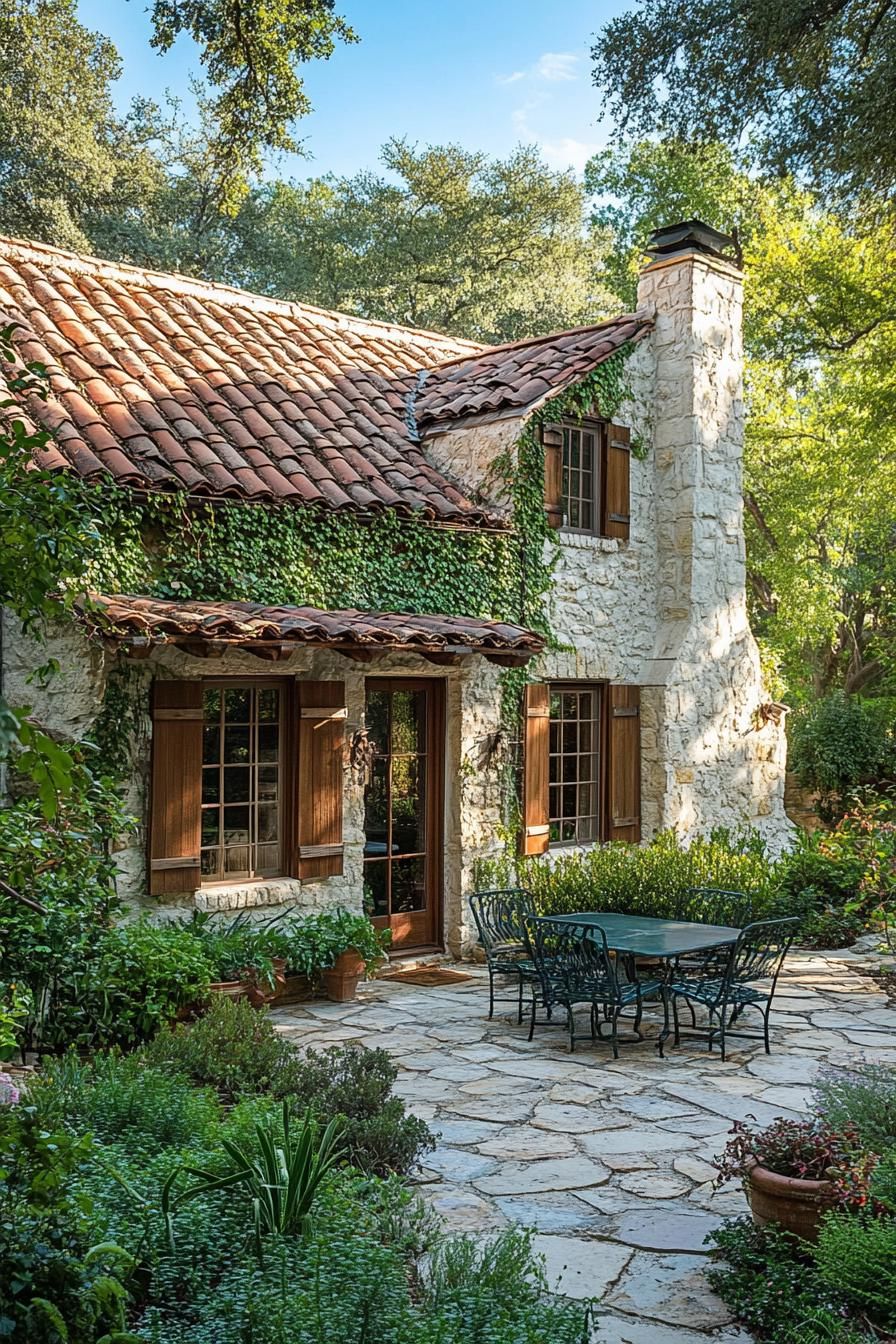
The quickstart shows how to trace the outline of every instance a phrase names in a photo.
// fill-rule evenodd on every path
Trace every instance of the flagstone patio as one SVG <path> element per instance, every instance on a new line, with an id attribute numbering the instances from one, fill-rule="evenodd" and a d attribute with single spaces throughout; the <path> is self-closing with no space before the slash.
<path id="1" fill-rule="evenodd" d="M 508 1004 L 489 1023 L 485 971 L 468 966 L 471 980 L 433 989 L 381 980 L 362 987 L 359 1003 L 314 1002 L 274 1012 L 280 1031 L 301 1046 L 356 1042 L 386 1049 L 401 1067 L 396 1090 L 440 1137 L 419 1176 L 421 1191 L 452 1229 L 482 1235 L 516 1222 L 532 1229 L 556 1291 L 571 1297 L 601 1300 L 601 1337 L 626 1344 L 746 1344 L 751 1337 L 731 1323 L 729 1312 L 707 1285 L 705 1236 L 725 1217 L 746 1211 L 740 1189 L 713 1190 L 713 1163 L 733 1119 L 802 1115 L 820 1066 L 865 1060 L 896 1063 L 896 1010 L 865 968 L 876 960 L 869 953 L 793 953 L 787 960 L 773 1014 L 773 1054 L 765 1056 L 759 1043 L 734 1041 L 726 1064 L 693 1039 L 659 1059 L 651 1041 L 625 1045 L 615 1063 L 608 1045 L 581 1045 L 570 1057 L 563 1028 L 539 1027 L 530 1045 Z"/>

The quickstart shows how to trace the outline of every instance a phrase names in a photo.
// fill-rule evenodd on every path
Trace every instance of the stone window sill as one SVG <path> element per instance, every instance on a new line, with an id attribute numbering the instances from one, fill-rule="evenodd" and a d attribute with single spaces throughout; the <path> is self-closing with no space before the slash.
<path id="1" fill-rule="evenodd" d="M 619 539 L 598 536 L 585 533 L 561 532 L 559 538 L 562 547 L 567 547 L 571 549 L 591 551 L 595 553 L 614 553 L 620 550 L 623 544 Z"/>
<path id="2" fill-rule="evenodd" d="M 282 904 L 299 899 L 303 890 L 302 882 L 294 878 L 282 877 L 232 884 L 218 884 L 201 887 L 194 892 L 194 903 L 198 910 L 211 912 L 215 911 L 234 910 Z"/>

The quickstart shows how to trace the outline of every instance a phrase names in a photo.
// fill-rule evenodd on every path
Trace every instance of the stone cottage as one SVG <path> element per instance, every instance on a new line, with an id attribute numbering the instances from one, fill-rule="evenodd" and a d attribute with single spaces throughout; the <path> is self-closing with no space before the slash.
<path id="1" fill-rule="evenodd" d="M 47 366 L 51 394 L 23 409 L 53 433 L 40 459 L 90 485 L 117 569 L 99 558 L 76 622 L 48 633 L 60 671 L 41 692 L 26 679 L 45 656 L 5 617 L 0 685 L 11 703 L 33 703 L 37 719 L 63 740 L 116 729 L 125 754 L 124 784 L 139 827 L 118 852 L 123 895 L 150 909 L 363 906 L 402 949 L 461 948 L 470 936 L 463 900 L 475 860 L 508 842 L 508 779 L 519 800 L 519 843 L 527 854 L 750 822 L 776 844 L 785 836 L 783 730 L 767 708 L 746 609 L 742 502 L 742 280 L 724 236 L 693 221 L 652 236 L 635 312 L 589 327 L 494 348 L 10 240 L 0 241 L 0 325 L 16 321 L 20 355 Z M 524 449 L 535 464 L 536 567 L 551 578 L 535 619 L 525 585 L 520 484 Z M 347 536 L 368 567 L 354 588 L 326 580 Z M 614 368 L 625 398 L 610 406 L 599 371 Z M 514 766 L 514 724 L 521 725 L 521 769 Z"/>

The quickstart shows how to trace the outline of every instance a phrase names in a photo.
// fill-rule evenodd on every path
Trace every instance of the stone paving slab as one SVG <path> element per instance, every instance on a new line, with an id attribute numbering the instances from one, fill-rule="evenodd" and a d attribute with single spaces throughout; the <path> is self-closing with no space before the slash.
<path id="1" fill-rule="evenodd" d="M 344 1005 L 313 1002 L 274 1011 L 278 1029 L 301 1050 L 354 1040 L 387 1050 L 400 1069 L 396 1092 L 440 1137 L 417 1177 L 417 1189 L 450 1229 L 483 1238 L 515 1223 L 531 1229 L 554 1289 L 573 1298 L 599 1300 L 598 1339 L 613 1344 L 751 1344 L 707 1285 L 705 1236 L 725 1217 L 743 1214 L 747 1206 L 738 1185 L 715 1189 L 715 1161 L 735 1120 L 802 1116 L 811 1102 L 813 1085 L 824 1068 L 863 1061 L 896 1063 L 896 1008 L 865 971 L 876 962 L 871 954 L 796 952 L 787 959 L 772 1020 L 772 1054 L 766 1057 L 761 1042 L 736 1039 L 725 1063 L 700 1040 L 684 1038 L 660 1060 L 653 1039 L 623 1045 L 617 1062 L 606 1044 L 581 1044 L 569 1055 L 564 1022 L 538 1028 L 530 1044 L 510 1005 L 497 1006 L 494 1020 L 487 1019 L 487 981 L 482 968 L 465 966 L 472 980 L 431 990 L 382 980 L 362 987 L 359 1002 Z"/>

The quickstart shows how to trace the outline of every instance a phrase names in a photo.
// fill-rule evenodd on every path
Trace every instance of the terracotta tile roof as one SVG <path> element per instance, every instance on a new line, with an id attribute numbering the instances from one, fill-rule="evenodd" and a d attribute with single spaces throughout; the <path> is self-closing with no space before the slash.
<path id="1" fill-rule="evenodd" d="M 46 405 L 32 398 L 29 413 L 56 435 L 41 457 L 50 468 L 72 467 L 88 479 L 110 475 L 126 485 L 148 489 L 184 489 L 198 495 L 317 504 L 332 509 L 374 510 L 390 508 L 443 521 L 504 523 L 473 502 L 430 463 L 408 428 L 408 400 L 421 369 L 482 348 L 474 343 L 257 296 L 228 287 L 106 262 L 35 244 L 0 239 L 0 324 L 19 322 L 18 347 L 24 359 L 42 361 L 51 373 L 52 395 Z"/>
<path id="2" fill-rule="evenodd" d="M 23 358 L 47 365 L 52 387 L 47 403 L 33 397 L 25 409 L 54 436 L 39 458 L 50 469 L 71 468 L 90 480 L 110 476 L 128 486 L 254 501 L 287 502 L 366 512 L 390 509 L 443 522 L 507 527 L 506 515 L 469 497 L 429 460 L 419 438 L 460 418 L 480 417 L 532 407 L 583 376 L 620 346 L 644 333 L 649 321 L 640 314 L 553 336 L 492 348 L 457 339 L 258 296 L 233 288 L 84 257 L 39 244 L 0 239 L 0 325 L 18 322 L 17 345 Z"/>
<path id="3" fill-rule="evenodd" d="M 540 635 L 513 624 L 462 617 L 365 612 L 353 610 L 325 611 L 310 607 L 273 606 L 237 601 L 222 602 L 184 601 L 125 595 L 92 595 L 78 607 L 83 621 L 99 630 L 105 637 L 147 646 L 165 642 L 247 646 L 261 653 L 286 643 L 352 649 L 412 650 L 428 655 L 480 652 L 487 656 L 511 655 L 520 661 L 543 651 L 544 642 Z"/>
<path id="4" fill-rule="evenodd" d="M 458 356 L 430 371 L 414 404 L 417 423 L 422 432 L 454 427 L 453 422 L 471 417 L 484 418 L 515 410 L 532 409 L 576 382 L 627 343 L 640 339 L 653 325 L 647 313 L 626 314 L 597 325 L 497 347 L 486 348 L 477 353 Z"/>

